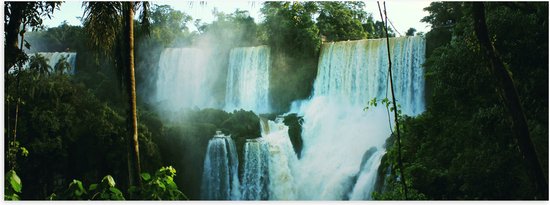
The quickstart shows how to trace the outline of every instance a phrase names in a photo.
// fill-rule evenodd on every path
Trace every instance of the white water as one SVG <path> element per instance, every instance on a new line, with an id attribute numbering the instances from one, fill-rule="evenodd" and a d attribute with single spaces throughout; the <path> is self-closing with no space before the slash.
<path id="1" fill-rule="evenodd" d="M 266 113 L 270 111 L 268 91 L 269 87 L 270 48 L 266 46 L 259 46 L 257 47 L 251 47 L 235 48 L 231 50 L 230 54 L 226 88 L 225 106 L 225 110 L 230 112 L 236 109 L 240 109 L 251 110 L 257 113 Z"/>
<path id="2" fill-rule="evenodd" d="M 269 160 L 267 143 L 261 138 L 255 139 L 247 139 L 247 140 L 244 146 L 244 172 L 242 178 L 242 192 L 241 190 L 243 200 L 267 200 L 269 196 L 268 188 L 269 182 L 268 174 Z"/>
<path id="3" fill-rule="evenodd" d="M 219 130 L 214 137 L 209 140 L 207 151 L 204 163 L 204 167 L 201 191 L 201 198 L 208 200 L 236 200 L 240 199 L 240 188 L 238 176 L 238 161 L 236 147 L 230 136 L 225 136 Z"/>
<path id="4" fill-rule="evenodd" d="M 350 200 L 358 200 L 371 199 L 371 195 L 374 188 L 374 184 L 375 184 L 378 172 L 378 168 L 381 162 L 383 155 L 385 154 L 383 150 L 377 150 L 361 168 L 362 169 L 360 173 L 356 183 L 349 197 Z"/>
<path id="5" fill-rule="evenodd" d="M 303 116 L 304 121 L 302 134 L 303 142 L 302 157 L 299 162 L 295 176 L 299 199 L 339 200 L 344 199 L 369 199 L 373 189 L 380 160 L 384 152 L 383 144 L 390 135 L 390 120 L 393 125 L 393 118 L 388 119 L 388 114 L 385 106 L 372 107 L 364 111 L 368 101 L 376 97 L 379 101 L 387 96 L 391 100 L 391 94 L 387 87 L 387 53 L 385 39 L 377 39 L 329 43 L 323 45 L 319 62 L 317 77 L 314 84 L 314 91 L 310 100 L 294 102 L 291 111 Z M 422 65 L 424 60 L 425 44 L 423 37 L 401 37 L 390 39 L 392 66 L 397 103 L 401 105 L 404 114 L 415 115 L 424 111 L 423 89 L 424 85 Z M 378 150 L 365 165 L 361 167 L 362 157 L 373 146 Z"/>
<path id="6" fill-rule="evenodd" d="M 156 90 L 155 101 L 160 104 L 162 108 L 171 111 L 179 111 L 185 108 L 190 108 L 199 107 L 197 108 L 217 107 L 215 98 L 213 96 L 213 86 L 216 79 L 215 71 L 208 63 L 208 51 L 195 48 L 167 48 L 161 54 L 159 62 L 159 69 L 156 82 Z"/>
<path id="7" fill-rule="evenodd" d="M 294 177 L 294 172 L 298 159 L 296 153 L 295 153 L 288 134 L 288 126 L 284 125 L 282 117 L 278 117 L 275 121 L 268 120 L 267 122 L 261 121 L 262 127 L 262 136 L 268 142 L 269 160 L 269 177 L 270 181 L 269 186 L 269 200 L 293 200 L 297 199 L 296 187 Z"/>

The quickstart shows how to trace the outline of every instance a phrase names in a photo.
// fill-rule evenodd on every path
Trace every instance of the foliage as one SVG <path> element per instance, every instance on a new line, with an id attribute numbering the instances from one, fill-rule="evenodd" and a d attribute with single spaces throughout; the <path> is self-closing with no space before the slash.
<path id="1" fill-rule="evenodd" d="M 4 72 L 6 73 L 13 65 L 20 64 L 27 60 L 27 56 L 20 47 L 19 43 L 19 35 L 24 36 L 27 26 L 34 30 L 42 27 L 42 22 L 45 17 L 50 18 L 55 9 L 59 9 L 61 2 L 54 2 L 39 1 L 35 2 L 6 2 L 4 5 L 4 26 L 5 30 L 4 34 L 6 51 L 4 66 Z M 24 42 L 27 49 L 31 46 L 28 42 Z M 21 41 L 25 41 L 23 37 Z"/>
<path id="2" fill-rule="evenodd" d="M 414 36 L 414 34 L 415 34 L 417 30 L 414 28 L 409 28 L 406 33 L 406 36 Z"/>
<path id="3" fill-rule="evenodd" d="M 36 72 L 41 75 L 49 75 L 52 69 L 50 65 L 48 63 L 48 59 L 47 59 L 43 56 L 37 53 L 36 54 L 30 57 L 29 68 L 31 70 Z"/>
<path id="4" fill-rule="evenodd" d="M 144 183 L 144 187 L 140 199 L 151 200 L 177 200 L 188 199 L 182 192 L 178 190 L 178 187 L 174 181 L 174 177 L 176 174 L 176 170 L 171 166 L 163 167 L 156 171 L 154 177 L 147 173 L 142 173 L 141 176 Z"/>
<path id="5" fill-rule="evenodd" d="M 119 189 L 115 187 L 116 184 L 112 176 L 108 175 L 103 178 L 99 184 L 91 184 L 88 189 L 90 193 L 90 199 L 93 200 L 99 199 L 100 200 L 123 200 L 125 199 L 122 193 Z"/>
<path id="6" fill-rule="evenodd" d="M 75 52 L 73 51 L 84 52 L 86 48 L 83 42 L 87 41 L 87 40 L 81 26 L 68 25 L 66 21 L 60 24 L 59 26 L 51 28 L 35 31 L 37 32 L 31 32 L 26 34 L 25 38 L 31 46 L 30 48 L 30 52 Z"/>
<path id="7" fill-rule="evenodd" d="M 517 146 L 511 127 L 511 121 L 505 106 L 495 91 L 499 87 L 489 70 L 488 60 L 483 59 L 473 31 L 473 25 L 468 5 L 454 2 L 434 3 L 427 9 L 431 14 L 424 20 L 432 22 L 433 30 L 426 35 L 428 43 L 435 41 L 440 46 L 432 51 L 425 64 L 427 80 L 430 84 L 431 92 L 427 95 L 429 104 L 425 113 L 414 118 L 406 117 L 401 120 L 404 170 L 409 188 L 430 199 L 535 199 L 533 184 Z M 539 25 L 546 25 L 548 3 L 489 3 L 487 11 L 487 24 L 495 46 L 511 69 L 526 115 L 539 158 L 543 165 L 547 170 L 548 158 L 548 130 L 547 126 L 548 80 L 548 67 L 548 30 Z M 393 166 L 390 176 L 385 178 L 390 188 L 376 196 L 382 199 L 392 198 L 397 196 L 399 186 L 390 187 L 398 177 Z M 396 147 L 389 145 L 387 159 L 382 163 L 392 164 L 396 162 Z M 530 31 L 511 33 L 511 31 L 524 28 Z"/>
<path id="8" fill-rule="evenodd" d="M 366 21 L 367 14 L 364 10 L 364 2 L 319 2 L 319 16 L 316 18 L 317 22 L 317 27 L 319 28 L 321 35 L 325 36 L 327 41 L 359 40 L 367 37 L 367 31 L 364 30 L 362 23 Z"/>
<path id="9" fill-rule="evenodd" d="M 9 170 L 5 175 L 5 189 L 4 193 L 5 195 L 4 199 L 7 200 L 18 200 L 20 199 L 19 195 L 22 191 L 22 184 L 21 180 L 14 170 Z"/>
<path id="10" fill-rule="evenodd" d="M 265 17 L 263 24 L 263 28 L 267 36 L 267 44 L 271 49 L 272 66 L 270 70 L 270 98 L 272 108 L 277 112 L 282 112 L 289 109 L 291 101 L 308 97 L 311 92 L 315 75 L 317 72 L 317 64 L 321 40 L 319 30 L 313 18 L 318 8 L 316 2 L 265 2 L 261 10 Z"/>
<path id="11" fill-rule="evenodd" d="M 26 187 L 26 191 L 21 196 L 26 199 L 43 199 L 51 193 L 56 192 L 69 183 L 65 178 L 84 178 L 86 183 L 97 180 L 108 173 L 117 178 L 126 178 L 126 147 L 122 136 L 124 132 L 124 119 L 120 113 L 99 100 L 81 84 L 76 84 L 69 79 L 67 75 L 53 75 L 46 77 L 39 77 L 36 72 L 28 70 L 17 73 L 20 77 L 21 100 L 19 121 L 18 138 L 20 145 L 27 149 L 28 156 L 24 158 L 17 158 L 20 169 L 19 176 L 31 182 Z M 144 161 L 144 170 L 152 170 L 152 167 L 158 167 L 160 162 L 158 149 L 152 140 L 153 136 L 144 125 L 140 125 L 140 139 L 142 154 Z M 7 85 L 7 95 L 13 95 L 15 81 L 11 79 Z M 13 115 L 15 107 L 11 107 L 5 112 Z M 5 76 L 13 78 L 15 74 Z"/>

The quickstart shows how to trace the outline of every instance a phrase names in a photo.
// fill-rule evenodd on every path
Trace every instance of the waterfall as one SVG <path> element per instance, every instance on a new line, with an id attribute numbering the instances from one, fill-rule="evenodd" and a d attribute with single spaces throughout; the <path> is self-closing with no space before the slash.
<path id="1" fill-rule="evenodd" d="M 247 139 L 244 148 L 244 172 L 242 178 L 242 192 L 241 190 L 243 200 L 267 200 L 269 197 L 268 187 L 269 183 L 268 172 L 269 172 L 268 168 L 269 164 L 268 147 L 267 143 L 261 138 L 255 139 Z"/>
<path id="2" fill-rule="evenodd" d="M 370 100 L 375 98 L 379 100 L 387 97 L 391 100 L 391 94 L 388 88 L 388 59 L 385 39 L 351 41 L 327 43 L 323 44 L 319 61 L 318 72 L 314 85 L 314 90 L 310 100 L 293 102 L 291 113 L 295 112 L 302 116 L 304 121 L 302 134 L 303 142 L 302 156 L 298 164 L 295 178 L 299 199 L 339 200 L 344 199 L 369 199 L 375 182 L 377 170 L 382 156 L 385 152 L 383 144 L 391 133 L 390 124 L 394 120 L 384 106 L 370 107 L 364 110 Z M 390 39 L 393 77 L 396 99 L 405 115 L 416 115 L 424 111 L 424 81 L 422 65 L 425 57 L 425 39 L 418 37 L 399 37 Z M 375 147 L 377 152 L 367 155 L 371 147 Z M 362 157 L 368 155 L 368 160 Z"/>
<path id="3" fill-rule="evenodd" d="M 267 123 L 261 121 L 263 138 L 267 141 L 268 145 L 269 159 L 269 199 L 274 200 L 293 200 L 297 199 L 294 177 L 294 169 L 298 160 L 297 156 L 294 150 L 288 134 L 288 127 L 283 122 L 282 116 L 278 116 L 275 121 L 268 120 Z"/>
<path id="4" fill-rule="evenodd" d="M 227 78 L 225 104 L 225 110 L 230 112 L 236 109 L 254 110 L 257 113 L 266 113 L 270 111 L 268 91 L 269 87 L 270 48 L 266 46 L 260 46 L 254 47 L 233 48 L 230 52 L 229 64 Z"/>
<path id="5" fill-rule="evenodd" d="M 236 200 L 240 199 L 240 192 L 238 174 L 238 161 L 236 147 L 230 136 L 223 135 L 221 131 L 217 131 L 216 135 L 211 139 L 209 141 L 206 155 L 204 163 L 204 167 L 201 191 L 201 198 L 208 200 Z"/>
<path id="6" fill-rule="evenodd" d="M 352 192 L 350 194 L 349 199 L 354 200 L 358 200 L 371 199 L 371 194 L 374 189 L 378 172 L 378 168 L 381 162 L 381 159 L 384 154 L 383 150 L 377 151 L 374 153 L 367 159 L 366 163 L 362 163 L 361 170 L 356 183 L 353 188 Z"/>
<path id="7" fill-rule="evenodd" d="M 76 57 L 77 53 L 73 52 L 36 52 L 38 53 L 29 54 L 28 53 L 29 57 L 33 56 L 36 54 L 38 54 L 42 56 L 48 60 L 47 62 L 53 72 L 54 70 L 56 65 L 61 62 L 66 63 L 70 66 L 69 70 L 65 70 L 64 73 L 74 75 L 76 72 Z M 28 68 L 30 63 L 28 60 L 23 66 L 23 68 Z M 10 70 L 14 70 L 13 66 Z M 64 62 L 59 60 L 61 60 L 64 59 Z"/>
<path id="8" fill-rule="evenodd" d="M 200 107 L 198 108 L 216 107 L 216 101 L 213 95 L 213 86 L 217 76 L 215 73 L 217 73 L 209 64 L 208 58 L 209 52 L 201 49 L 193 48 L 167 48 L 161 54 L 159 61 L 159 69 L 156 82 L 156 101 L 162 105 L 161 107 L 170 111 L 177 111 L 186 108 Z"/>
<path id="9" fill-rule="evenodd" d="M 365 40 L 327 43 L 323 45 L 319 64 L 317 77 L 314 86 L 314 96 L 327 96 L 344 99 L 353 105 L 357 104 L 364 105 L 373 98 L 382 99 L 388 97 L 391 101 L 391 94 L 388 88 L 388 62 L 386 40 L 382 39 Z M 397 103 L 401 105 L 404 114 L 416 115 L 424 111 L 424 81 L 422 65 L 425 58 L 425 42 L 424 37 L 406 37 L 390 38 L 391 53 L 394 87 Z"/>

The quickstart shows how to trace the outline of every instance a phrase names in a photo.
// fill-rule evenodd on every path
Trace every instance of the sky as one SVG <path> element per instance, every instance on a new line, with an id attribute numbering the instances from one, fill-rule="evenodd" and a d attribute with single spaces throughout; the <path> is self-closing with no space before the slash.
<path id="1" fill-rule="evenodd" d="M 206 1 L 206 5 L 200 5 L 198 1 L 192 2 L 188 1 L 165 0 L 161 1 L 151 1 L 152 4 L 169 5 L 176 10 L 179 10 L 191 16 L 195 19 L 200 19 L 205 23 L 213 22 L 214 18 L 211 11 L 215 8 L 219 11 L 226 13 L 232 13 L 237 9 L 244 10 L 248 10 L 250 14 L 258 23 L 264 19 L 260 12 L 262 1 L 245 1 L 241 0 L 227 1 Z M 427 33 L 430 29 L 430 25 L 419 21 L 429 14 L 422 9 L 429 5 L 430 1 L 426 0 L 394 0 L 386 2 L 387 13 L 390 20 L 397 31 L 403 35 L 410 27 L 414 28 L 419 32 Z M 71 25 L 81 25 L 79 17 L 83 15 L 82 1 L 66 1 L 61 5 L 60 10 L 55 11 L 52 19 L 44 19 L 44 25 L 48 27 L 55 27 L 66 21 Z M 375 20 L 381 20 L 376 1 L 366 0 L 365 3 L 367 12 L 372 14 Z M 197 29 L 192 25 L 187 25 L 192 29 Z M 382 7 L 383 10 L 382 2 L 380 2 Z"/>

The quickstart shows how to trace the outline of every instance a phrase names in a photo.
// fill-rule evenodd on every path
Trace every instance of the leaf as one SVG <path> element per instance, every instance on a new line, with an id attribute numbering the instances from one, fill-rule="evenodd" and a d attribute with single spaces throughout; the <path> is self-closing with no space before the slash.
<path id="1" fill-rule="evenodd" d="M 112 187 L 108 189 L 116 196 L 115 200 L 116 199 L 122 198 L 123 200 L 123 195 L 121 191 L 118 189 L 114 187 Z"/>
<path id="2" fill-rule="evenodd" d="M 142 173 L 141 176 L 144 181 L 149 181 L 151 178 L 150 174 L 146 173 Z"/>
<path id="3" fill-rule="evenodd" d="M 115 187 L 116 184 L 114 180 L 111 175 L 109 175 L 105 176 L 102 180 L 102 184 L 103 183 L 107 185 L 109 186 L 107 187 Z"/>
<path id="4" fill-rule="evenodd" d="M 22 188 L 22 184 L 20 178 L 19 178 L 14 170 L 10 170 L 6 175 L 9 182 L 13 190 L 18 193 L 21 193 Z"/>
<path id="5" fill-rule="evenodd" d="M 92 184 L 90 185 L 88 190 L 92 191 L 96 189 L 97 189 L 98 184 L 97 186 L 97 184 Z"/>

